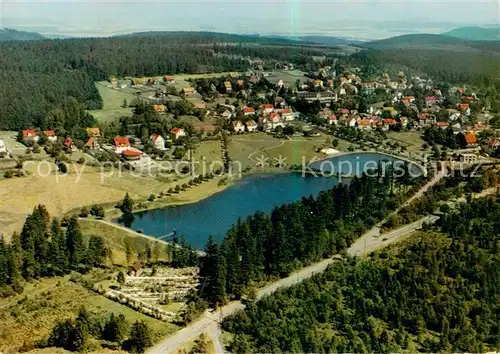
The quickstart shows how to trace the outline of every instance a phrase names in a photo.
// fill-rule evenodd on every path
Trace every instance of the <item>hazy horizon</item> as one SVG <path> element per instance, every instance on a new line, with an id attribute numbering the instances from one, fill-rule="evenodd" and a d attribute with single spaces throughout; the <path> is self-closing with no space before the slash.
<path id="1" fill-rule="evenodd" d="M 460 1 L 410 1 L 402 2 L 373 0 L 348 2 L 342 1 L 321 2 L 304 0 L 294 1 L 278 1 L 269 3 L 261 1 L 222 1 L 212 2 L 205 0 L 177 2 L 173 1 L 150 1 L 144 2 L 116 1 L 41 1 L 3 0 L 1 8 L 1 27 L 22 30 L 35 31 L 45 34 L 73 36 L 105 36 L 145 31 L 211 31 L 246 34 L 278 35 L 325 35 L 364 40 L 384 38 L 407 33 L 441 33 L 457 27 L 476 25 L 498 25 L 499 4 L 495 1 L 472 2 Z"/>

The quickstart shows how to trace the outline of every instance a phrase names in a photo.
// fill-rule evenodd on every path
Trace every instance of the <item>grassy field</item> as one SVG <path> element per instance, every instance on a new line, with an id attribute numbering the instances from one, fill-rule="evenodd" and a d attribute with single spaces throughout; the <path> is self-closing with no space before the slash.
<path id="1" fill-rule="evenodd" d="M 421 133 L 415 131 L 397 132 L 391 131 L 387 133 L 388 141 L 394 142 L 398 142 L 401 146 L 406 146 L 407 150 L 411 152 L 417 152 L 421 151 L 422 144 L 426 143 L 421 137 Z"/>
<path id="2" fill-rule="evenodd" d="M 79 285 L 69 281 L 69 276 L 45 279 L 27 285 L 24 293 L 12 298 L 0 300 L 0 352 L 14 352 L 25 344 L 29 346 L 48 336 L 56 322 L 75 318 L 80 308 L 84 307 L 90 312 L 106 316 L 111 312 L 124 314 L 130 324 L 137 320 L 144 320 L 151 329 L 153 336 L 156 340 L 178 329 L 177 326 L 157 320 L 141 314 L 127 307 L 112 301 Z"/>
<path id="3" fill-rule="evenodd" d="M 103 109 L 99 110 L 90 110 L 89 112 L 100 122 L 107 122 L 115 120 L 122 116 L 129 116 L 133 113 L 131 108 L 123 108 L 122 105 L 125 98 L 129 104 L 135 97 L 131 92 L 127 92 L 120 90 L 113 89 L 108 86 L 110 84 L 106 82 L 96 82 L 96 86 L 103 101 Z"/>
<path id="4" fill-rule="evenodd" d="M 47 166 L 41 165 L 41 173 L 19 178 L 15 178 L 0 181 L 0 230 L 8 239 L 13 231 L 20 230 L 27 214 L 31 212 L 35 205 L 44 204 L 52 216 L 57 216 L 85 205 L 112 203 L 122 199 L 127 192 L 134 198 L 147 198 L 150 193 L 157 192 L 168 189 L 170 184 L 163 183 L 152 177 L 146 177 L 136 176 L 124 171 L 119 175 L 117 169 L 113 176 L 100 173 L 98 169 L 89 166 L 85 166 L 85 172 L 79 175 L 75 172 L 71 173 L 66 176 L 61 176 L 54 174 L 47 175 Z M 37 169 L 33 165 L 31 169 Z"/>
<path id="5" fill-rule="evenodd" d="M 239 161 L 244 169 L 248 167 L 255 167 L 255 158 L 261 156 L 265 152 L 259 153 L 260 151 L 271 148 L 280 144 L 280 140 L 273 137 L 265 133 L 258 132 L 258 133 L 249 134 L 232 136 L 229 138 L 228 151 L 229 156 L 232 161 Z M 250 159 L 250 154 L 253 154 L 254 160 Z"/>
<path id="6" fill-rule="evenodd" d="M 90 236 L 94 235 L 102 237 L 111 251 L 111 263 L 116 265 L 127 266 L 126 251 L 126 242 L 133 248 L 136 257 L 139 252 L 144 252 L 148 243 L 152 250 L 157 250 L 160 261 L 170 261 L 170 255 L 166 251 L 166 245 L 162 242 L 147 237 L 141 236 L 134 232 L 130 231 L 91 219 L 85 219 L 81 218 L 79 222 L 84 236 Z"/>
<path id="7" fill-rule="evenodd" d="M 300 80 L 301 83 L 305 83 L 313 80 L 304 76 L 305 74 L 306 73 L 299 70 L 284 71 L 276 70 L 278 71 L 274 71 L 274 75 L 270 76 L 269 75 L 266 79 L 271 82 L 276 82 L 282 79 L 284 84 L 290 86 L 294 86 L 297 80 Z"/>
<path id="8" fill-rule="evenodd" d="M 24 151 L 26 148 L 26 146 L 16 141 L 18 132 L 14 131 L 0 131 L 0 136 L 4 141 L 8 149 L 21 149 Z"/>
<path id="9" fill-rule="evenodd" d="M 222 157 L 221 144 L 220 140 L 215 140 L 213 141 L 202 141 L 196 149 L 193 154 L 193 158 L 195 162 L 200 162 L 200 164 L 196 166 L 198 173 L 202 173 L 203 165 L 202 167 L 203 160 L 209 173 L 211 164 L 215 170 L 222 166 Z"/>
<path id="10" fill-rule="evenodd" d="M 323 154 L 316 151 L 325 147 L 326 137 L 322 136 L 323 137 L 307 138 L 296 138 L 291 140 L 287 140 L 280 146 L 266 150 L 266 154 L 274 161 L 278 160 L 281 157 L 286 158 L 285 164 L 290 165 L 306 163 L 317 157 L 320 158 L 324 156 Z"/>

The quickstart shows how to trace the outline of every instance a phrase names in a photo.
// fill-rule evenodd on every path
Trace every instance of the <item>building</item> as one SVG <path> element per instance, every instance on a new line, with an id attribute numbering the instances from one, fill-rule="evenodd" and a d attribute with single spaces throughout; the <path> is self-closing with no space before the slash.
<path id="1" fill-rule="evenodd" d="M 245 126 L 241 121 L 237 120 L 232 123 L 233 127 L 235 133 L 243 133 L 245 130 Z"/>
<path id="2" fill-rule="evenodd" d="M 255 132 L 257 130 L 258 126 L 258 125 L 254 120 L 250 120 L 245 123 L 247 131 L 250 132 Z"/>
<path id="3" fill-rule="evenodd" d="M 476 154 L 468 153 L 462 153 L 458 155 L 459 161 L 459 162 L 467 164 L 472 164 L 476 162 L 477 160 L 477 156 Z"/>
<path id="4" fill-rule="evenodd" d="M 34 144 L 38 142 L 39 138 L 36 131 L 32 129 L 28 129 L 30 130 L 24 130 L 22 131 L 23 137 L 23 141 L 26 145 L 30 144 Z"/>
<path id="5" fill-rule="evenodd" d="M 164 76 L 163 79 L 164 82 L 168 84 L 175 84 L 175 80 L 173 76 Z"/>
<path id="6" fill-rule="evenodd" d="M 231 93 L 232 89 L 232 86 L 230 81 L 225 81 L 224 83 L 225 89 L 227 93 Z"/>
<path id="7" fill-rule="evenodd" d="M 477 138 L 475 134 L 473 133 L 461 133 L 457 134 L 457 141 L 461 148 L 466 148 L 475 146 L 477 143 Z"/>
<path id="8" fill-rule="evenodd" d="M 245 107 L 242 109 L 244 116 L 254 115 L 255 113 L 255 109 L 251 107 Z"/>
<path id="9" fill-rule="evenodd" d="M 100 128 L 86 128 L 87 135 L 90 137 L 101 137 Z"/>
<path id="10" fill-rule="evenodd" d="M 131 145 L 128 137 L 122 136 L 120 137 L 116 137 L 113 139 L 114 145 L 113 144 L 113 149 L 117 154 L 121 154 L 123 151 L 128 150 L 131 148 Z"/>
<path id="11" fill-rule="evenodd" d="M 294 119 L 294 115 L 292 110 L 290 109 L 282 109 L 280 113 L 281 113 L 281 117 L 282 117 L 284 121 L 293 121 Z"/>
<path id="12" fill-rule="evenodd" d="M 321 80 L 315 80 L 313 84 L 316 89 L 318 87 L 322 88 L 323 86 L 323 81 Z"/>
<path id="13" fill-rule="evenodd" d="M 370 120 L 366 119 L 360 119 L 356 121 L 356 125 L 358 129 L 370 129 L 372 126 L 372 124 Z"/>
<path id="14" fill-rule="evenodd" d="M 436 96 L 426 96 L 425 98 L 425 102 L 428 107 L 430 107 L 436 104 L 437 100 Z"/>
<path id="15" fill-rule="evenodd" d="M 228 120 L 232 117 L 232 113 L 228 110 L 226 110 L 222 113 L 222 117 Z"/>
<path id="16" fill-rule="evenodd" d="M 152 106 L 154 107 L 153 108 L 154 112 L 159 113 L 164 113 L 165 111 L 165 105 L 161 104 L 156 104 Z"/>
<path id="17" fill-rule="evenodd" d="M 99 148 L 99 143 L 98 145 L 97 140 L 96 138 L 91 136 L 88 140 L 84 146 L 85 147 L 91 150 L 95 150 Z"/>
<path id="18" fill-rule="evenodd" d="M 71 152 L 77 151 L 77 149 L 73 142 L 73 140 L 69 137 L 68 137 L 64 140 L 63 144 L 63 148 L 68 151 L 73 151 Z"/>
<path id="19" fill-rule="evenodd" d="M 3 139 L 4 138 L 0 138 L 0 154 L 7 154 L 7 148 Z"/>
<path id="20" fill-rule="evenodd" d="M 48 140 L 46 141 L 55 142 L 57 141 L 57 137 L 55 131 L 53 130 L 44 130 L 46 131 L 42 131 L 43 136 Z"/>
<path id="21" fill-rule="evenodd" d="M 184 129 L 175 127 L 170 132 L 173 140 L 177 141 L 180 137 L 186 136 Z"/>
<path id="22" fill-rule="evenodd" d="M 188 96 L 196 94 L 195 93 L 195 89 L 191 87 L 186 87 L 188 88 L 183 88 L 183 91 L 184 95 Z"/>
<path id="23" fill-rule="evenodd" d="M 447 122 L 436 122 L 435 126 L 440 128 L 443 129 L 447 129 L 449 127 L 449 123 Z"/>
<path id="24" fill-rule="evenodd" d="M 297 93 L 297 96 L 299 99 L 303 99 L 309 102 L 319 101 L 323 103 L 329 103 L 332 101 L 336 101 L 337 99 L 337 95 L 333 93 L 328 91 L 324 92 L 308 92 L 302 91 Z"/>
<path id="25" fill-rule="evenodd" d="M 124 159 L 130 161 L 140 160 L 142 154 L 140 151 L 132 150 L 126 150 L 121 153 L 121 154 Z"/>
<path id="26" fill-rule="evenodd" d="M 273 112 L 274 108 L 272 104 L 264 104 L 260 106 L 260 109 L 263 114 L 269 114 Z"/>
<path id="27" fill-rule="evenodd" d="M 150 139 L 156 149 L 161 150 L 165 150 L 165 139 L 159 134 L 153 133 L 150 137 Z"/>
<path id="28" fill-rule="evenodd" d="M 329 125 L 336 125 L 338 124 L 338 120 L 336 116 L 334 115 L 330 115 L 327 119 Z"/>

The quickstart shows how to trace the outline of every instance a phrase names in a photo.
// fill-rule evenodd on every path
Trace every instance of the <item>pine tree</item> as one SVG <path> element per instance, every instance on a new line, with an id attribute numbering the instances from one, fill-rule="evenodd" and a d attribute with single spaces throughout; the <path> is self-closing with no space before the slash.
<path id="1" fill-rule="evenodd" d="M 134 205 L 134 203 L 133 201 L 127 192 L 121 204 L 120 208 L 123 214 L 128 215 L 132 214 Z"/>
<path id="2" fill-rule="evenodd" d="M 144 353 L 146 348 L 152 346 L 152 340 L 150 335 L 150 331 L 146 323 L 142 321 L 136 321 L 133 325 L 131 329 L 129 338 L 130 352 L 139 354 Z"/>
<path id="3" fill-rule="evenodd" d="M 83 307 L 76 318 L 73 337 L 73 346 L 76 351 L 83 352 L 87 351 L 88 349 L 89 342 L 91 330 L 92 325 L 90 320 L 89 313 Z"/>
<path id="4" fill-rule="evenodd" d="M 54 275 L 59 275 L 66 274 L 69 269 L 69 256 L 67 247 L 66 242 L 66 235 L 62 232 L 60 223 L 58 218 L 53 218 L 51 225 L 51 238 L 49 250 L 50 258 L 52 263 Z"/>
<path id="5" fill-rule="evenodd" d="M 58 347 L 63 348 L 69 350 L 73 349 L 74 331 L 73 325 L 70 320 L 61 323 L 57 323 L 53 329 L 48 340 L 48 346 L 54 347 Z"/>
<path id="6" fill-rule="evenodd" d="M 109 318 L 105 325 L 103 330 L 102 337 L 104 340 L 121 343 L 124 339 L 127 333 L 128 329 L 127 323 L 125 318 L 123 314 L 118 314 L 120 315 L 116 316 L 112 312 Z"/>
<path id="7" fill-rule="evenodd" d="M 83 242 L 83 238 L 78 221 L 76 216 L 73 216 L 70 220 L 67 227 L 66 234 L 66 242 L 69 255 L 69 261 L 71 267 L 76 268 L 84 259 L 86 251 Z"/>

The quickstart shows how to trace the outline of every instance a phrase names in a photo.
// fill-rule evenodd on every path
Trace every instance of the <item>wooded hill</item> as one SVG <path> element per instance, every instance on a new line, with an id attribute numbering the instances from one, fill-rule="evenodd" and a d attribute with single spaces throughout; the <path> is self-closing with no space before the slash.
<path id="1" fill-rule="evenodd" d="M 44 126 L 46 112 L 58 107 L 70 97 L 74 98 L 88 109 L 96 109 L 102 106 L 101 98 L 94 85 L 94 81 L 107 80 L 112 75 L 119 77 L 136 77 L 183 73 L 194 73 L 247 70 L 250 65 L 248 59 L 279 60 L 305 64 L 311 62 L 311 55 L 324 55 L 324 49 L 311 46 L 299 46 L 294 42 L 283 39 L 263 39 L 255 37 L 210 33 L 173 32 L 169 33 L 137 34 L 107 38 L 90 38 L 0 43 L 0 63 L 3 85 L 0 86 L 0 129 L 14 129 Z"/>
<path id="2" fill-rule="evenodd" d="M 469 84 L 486 87 L 495 86 L 497 90 L 500 89 L 500 41 L 471 41 L 439 35 L 424 34 L 404 35 L 367 43 L 363 46 L 366 50 L 357 53 L 346 59 L 350 65 L 354 65 L 371 68 L 371 72 L 383 70 L 395 72 L 400 70 L 418 75 L 424 75 L 439 81 L 454 84 Z"/>
<path id="3" fill-rule="evenodd" d="M 456 28 L 448 32 L 442 33 L 442 35 L 470 40 L 492 41 L 496 41 L 500 40 L 500 26 L 494 27 L 464 27 Z"/>
<path id="4" fill-rule="evenodd" d="M 0 42 L 9 41 L 16 41 L 41 40 L 46 38 L 42 35 L 38 33 L 34 32 L 20 31 L 12 29 L 4 28 L 6 29 L 0 29 Z"/>
<path id="5" fill-rule="evenodd" d="M 349 260 L 330 267 L 325 272 L 288 289 L 282 290 L 255 303 L 248 304 L 246 310 L 235 314 L 223 323 L 223 329 L 236 334 L 231 351 L 236 353 L 259 352 L 404 352 L 482 352 L 500 350 L 500 242 L 497 231 L 500 227 L 500 201 L 480 200 L 462 206 L 458 212 L 445 215 L 441 224 L 441 233 L 419 233 L 404 248 L 380 251 L 368 260 Z"/>

